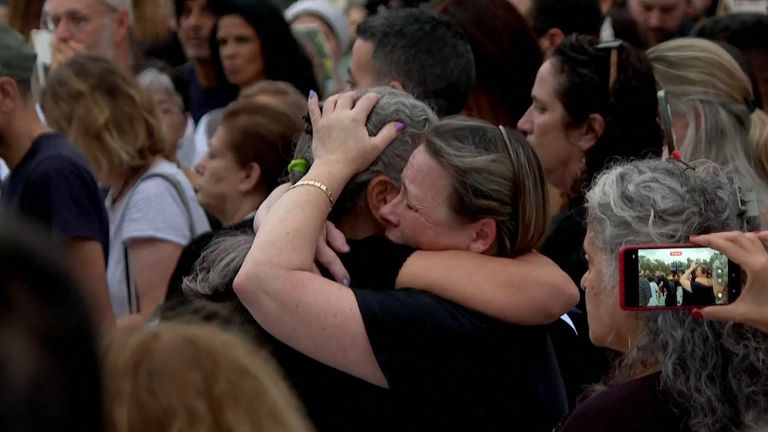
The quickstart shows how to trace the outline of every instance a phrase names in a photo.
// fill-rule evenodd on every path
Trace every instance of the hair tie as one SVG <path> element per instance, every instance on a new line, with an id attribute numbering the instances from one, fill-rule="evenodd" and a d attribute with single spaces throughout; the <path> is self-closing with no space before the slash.
<path id="1" fill-rule="evenodd" d="M 294 159 L 289 163 L 288 168 L 288 172 L 294 172 L 302 174 L 306 174 L 309 168 L 310 164 L 306 159 L 301 158 L 299 159 Z"/>
<path id="2" fill-rule="evenodd" d="M 756 108 L 756 101 L 754 97 L 750 96 L 750 97 L 745 98 L 745 103 L 750 113 L 750 114 L 755 112 Z"/>

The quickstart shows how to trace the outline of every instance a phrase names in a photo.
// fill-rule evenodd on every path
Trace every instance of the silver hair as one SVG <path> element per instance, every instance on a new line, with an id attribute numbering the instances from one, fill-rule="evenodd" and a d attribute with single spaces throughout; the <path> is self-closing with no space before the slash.
<path id="1" fill-rule="evenodd" d="M 434 112 L 425 104 L 417 100 L 407 93 L 387 87 L 377 87 L 357 93 L 359 98 L 367 92 L 379 93 L 381 97 L 370 114 L 366 125 L 370 135 L 375 135 L 388 123 L 398 121 L 404 124 L 404 128 L 395 140 L 391 142 L 378 158 L 373 162 L 369 168 L 352 178 L 334 205 L 333 215 L 347 214 L 352 210 L 365 203 L 365 189 L 369 181 L 377 175 L 386 175 L 399 187 L 401 174 L 412 152 L 419 144 L 423 135 L 438 119 Z M 304 133 L 298 141 L 294 155 L 296 159 L 302 158 L 312 163 L 313 159 L 311 151 L 311 135 Z M 291 172 L 290 177 L 293 183 L 299 180 L 304 173 Z"/>
<path id="2" fill-rule="evenodd" d="M 243 263 L 255 236 L 250 233 L 237 233 L 217 236 L 205 249 L 195 264 L 191 275 L 184 278 L 182 286 L 185 296 L 192 298 L 204 298 L 223 293 L 232 293 L 232 297 L 236 300 L 232 287 L 233 280 Z"/>
<path id="3" fill-rule="evenodd" d="M 140 73 L 136 78 L 139 86 L 150 94 L 161 93 L 171 99 L 183 112 L 184 106 L 182 98 L 177 91 L 170 76 L 163 72 L 155 68 L 147 68 Z"/>
<path id="4" fill-rule="evenodd" d="M 651 368 L 661 369 L 661 388 L 671 399 L 671 408 L 676 411 L 692 430 L 706 432 L 723 432 L 756 427 L 768 420 L 768 335 L 746 325 L 693 320 L 689 311 L 660 311 L 639 314 L 638 319 L 643 330 L 641 339 L 619 364 L 612 385 L 634 378 L 637 372 Z M 618 286 L 618 251 L 624 244 L 688 242 L 690 235 L 741 229 L 743 225 L 741 208 L 737 195 L 738 182 L 730 169 L 720 167 L 710 162 L 697 162 L 694 170 L 676 161 L 645 160 L 619 165 L 602 173 L 587 194 L 588 228 L 592 239 L 604 256 L 603 286 L 610 290 Z"/>

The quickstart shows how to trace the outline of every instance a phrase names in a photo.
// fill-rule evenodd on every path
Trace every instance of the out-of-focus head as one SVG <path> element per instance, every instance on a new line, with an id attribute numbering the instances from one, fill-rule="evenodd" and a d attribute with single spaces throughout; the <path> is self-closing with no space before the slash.
<path id="1" fill-rule="evenodd" d="M 525 134 L 540 158 L 548 182 L 562 192 L 572 192 L 579 198 L 583 187 L 611 160 L 618 158 L 634 158 L 661 155 L 662 137 L 657 118 L 656 83 L 651 65 L 643 53 L 622 42 L 601 43 L 594 37 L 573 35 L 566 38 L 539 70 L 532 91 L 533 103 L 518 124 L 518 128 Z"/>
<path id="2" fill-rule="evenodd" d="M 681 33 L 687 22 L 691 5 L 691 0 L 628 0 L 628 5 L 629 11 L 648 47 L 651 47 L 670 39 Z"/>
<path id="3" fill-rule="evenodd" d="M 527 252 L 536 247 L 546 232 L 547 210 L 546 186 L 540 164 L 533 150 L 520 134 L 513 130 L 494 126 L 482 121 L 461 117 L 442 120 L 425 134 L 423 144 L 413 152 L 402 175 L 400 193 L 379 211 L 386 222 L 386 235 L 392 241 L 427 250 L 457 249 L 503 256 L 513 256 Z"/>
<path id="4" fill-rule="evenodd" d="M 752 425 L 764 421 L 766 413 L 768 375 L 762 365 L 768 345 L 768 335 L 748 326 L 731 323 L 706 322 L 692 318 L 689 310 L 632 313 L 621 310 L 619 304 L 619 286 L 618 251 L 625 244 L 686 243 L 690 235 L 744 229 L 734 173 L 709 162 L 693 163 L 694 169 L 675 161 L 645 160 L 617 166 L 601 174 L 587 195 L 588 233 L 585 245 L 590 268 L 581 281 L 586 294 L 591 339 L 595 344 L 627 352 L 611 380 L 613 385 L 635 378 L 649 370 L 661 370 L 661 388 L 667 396 L 671 408 L 680 411 L 679 421 L 691 430 L 711 432 L 726 430 L 750 430 Z M 723 398 L 732 398 L 728 404 L 722 404 Z M 709 377 L 729 377 L 712 381 Z M 679 280 L 680 273 L 672 277 Z"/>
<path id="5" fill-rule="evenodd" d="M 50 77 L 42 96 L 41 103 L 49 125 L 66 134 L 88 159 L 100 182 L 110 185 L 142 170 L 150 165 L 155 156 L 164 154 L 167 149 L 152 97 L 141 89 L 133 77 L 107 59 L 93 55 L 77 55 L 54 72 Z"/>
<path id="6" fill-rule="evenodd" d="M 376 86 L 387 85 L 402 89 L 431 106 L 440 117 L 459 113 L 464 107 L 475 80 L 475 70 L 472 50 L 461 30 L 452 22 L 422 9 L 400 9 L 382 12 L 367 19 L 358 26 L 358 38 L 353 46 L 349 69 L 350 89 L 363 89 Z"/>
<path id="7" fill-rule="evenodd" d="M 342 12 L 328 0 L 299 0 L 291 5 L 285 12 L 286 19 L 293 25 L 318 27 L 328 43 L 331 50 L 332 57 L 337 61 L 349 50 L 351 43 L 351 35 L 347 19 Z"/>
<path id="8" fill-rule="evenodd" d="M 162 323 L 151 329 L 144 328 L 121 330 L 110 336 L 105 345 L 104 368 L 109 379 L 106 386 L 108 430 L 119 432 L 142 430 L 212 430 L 223 431 L 256 430 L 307 431 L 311 429 L 301 406 L 269 354 L 233 334 L 209 325 L 185 323 Z"/>
<path id="9" fill-rule="evenodd" d="M 185 136 L 187 121 L 182 97 L 177 92 L 170 77 L 165 73 L 153 68 L 147 68 L 136 77 L 137 81 L 144 90 L 150 94 L 156 106 L 167 148 L 166 157 L 175 161 L 179 141 Z"/>
<path id="10" fill-rule="evenodd" d="M 546 54 L 550 53 L 567 36 L 571 34 L 579 34 L 597 37 L 599 36 L 603 20 L 599 0 L 533 0 L 529 13 L 529 19 L 542 51 Z"/>
<path id="11" fill-rule="evenodd" d="M 0 422 L 5 430 L 103 431 L 103 420 L 100 371 L 97 353 L 95 331 L 85 303 L 78 288 L 72 283 L 60 261 L 52 256 L 50 239 L 43 240 L 42 234 L 3 213 L 0 217 L 0 260 L 3 268 L 0 272 L 0 389 Z"/>
<path id="12" fill-rule="evenodd" d="M 133 16 L 132 0 L 48 0 L 44 9 L 43 22 L 59 41 L 67 43 L 71 41 L 84 46 L 87 53 L 113 59 L 118 44 L 125 44 L 129 39 Z"/>
<path id="13" fill-rule="evenodd" d="M 672 111 L 677 140 L 683 159 L 690 160 L 705 158 L 720 164 L 734 164 L 742 175 L 755 187 L 764 189 L 763 182 L 755 170 L 768 173 L 765 153 L 768 148 L 768 126 L 765 114 L 760 110 L 752 112 L 750 101 L 753 93 L 749 80 L 738 64 L 727 51 L 713 42 L 697 38 L 681 38 L 658 45 L 648 51 L 659 86 L 666 91 Z"/>
<path id="14" fill-rule="evenodd" d="M 515 126 L 530 104 L 530 91 L 542 59 L 538 45 L 522 15 L 506 0 L 488 0 L 482 8 L 471 2 L 456 0 L 444 0 L 435 4 L 434 8 L 437 13 L 457 24 L 467 37 L 474 56 L 476 80 L 463 111 L 467 115 L 485 120 L 493 124 Z"/>
<path id="15" fill-rule="evenodd" d="M 271 105 L 286 112 L 293 118 L 298 120 L 302 119 L 307 110 L 307 99 L 292 85 L 286 82 L 266 80 L 263 80 L 241 90 L 238 99 L 259 102 Z"/>
<path id="16" fill-rule="evenodd" d="M 207 61 L 211 59 L 211 39 L 216 22 L 216 18 L 214 14 L 211 6 L 207 0 L 175 0 L 175 7 L 177 22 L 178 36 L 187 59 L 191 62 Z"/>
<path id="17" fill-rule="evenodd" d="M 242 88 L 263 79 L 277 80 L 289 82 L 304 94 L 318 87 L 314 77 L 311 64 L 293 35 L 279 8 L 267 0 L 223 0 L 212 3 L 217 18 L 216 39 L 216 49 L 228 81 Z"/>
<path id="18" fill-rule="evenodd" d="M 388 124 L 396 121 L 404 124 L 404 128 L 369 168 L 352 178 L 335 202 L 330 218 L 335 220 L 356 210 L 368 212 L 372 204 L 368 202 L 367 189 L 369 182 L 377 176 L 386 176 L 395 188 L 400 186 L 401 173 L 414 149 L 419 145 L 422 134 L 432 125 L 437 122 L 437 117 L 427 105 L 404 92 L 387 87 L 376 87 L 371 89 L 358 92 L 358 99 L 369 91 L 379 93 L 381 97 L 367 119 L 366 127 L 370 135 L 378 134 L 381 129 Z M 313 160 L 311 150 L 311 135 L 306 133 L 299 138 L 294 155 L 295 159 L 305 159 L 311 164 Z M 292 171 L 289 176 L 294 184 L 303 176 L 303 172 Z"/>
<path id="19" fill-rule="evenodd" d="M 201 178 L 197 187 L 197 199 L 203 207 L 226 224 L 236 223 L 244 215 L 238 214 L 246 197 L 257 197 L 259 202 L 253 201 L 254 208 L 248 208 L 246 214 L 255 211 L 261 201 L 275 188 L 280 184 L 287 166 L 291 158 L 294 139 L 302 129 L 304 123 L 272 105 L 251 101 L 235 101 L 224 111 L 211 141 L 209 152 L 195 167 Z"/>

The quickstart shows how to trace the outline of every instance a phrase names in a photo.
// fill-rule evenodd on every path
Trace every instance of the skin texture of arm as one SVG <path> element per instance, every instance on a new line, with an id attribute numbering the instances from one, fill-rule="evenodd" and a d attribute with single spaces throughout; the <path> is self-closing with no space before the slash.
<path id="1" fill-rule="evenodd" d="M 109 297 L 109 291 L 106 276 L 105 261 L 102 246 L 98 241 L 85 239 L 74 238 L 64 241 L 63 246 L 68 269 L 80 288 L 88 304 L 94 321 L 102 332 L 112 329 L 115 325 L 115 319 Z"/>
<path id="2" fill-rule="evenodd" d="M 322 189 L 309 185 L 303 185 L 290 190 L 274 204 L 258 230 L 251 249 L 233 284 L 236 294 L 263 328 L 285 343 L 317 360 L 377 385 L 387 387 L 387 382 L 374 356 L 354 294 L 348 288 L 313 273 L 316 246 L 330 208 L 328 198 Z M 315 133 L 313 148 L 316 160 L 304 178 L 323 183 L 335 198 L 352 176 L 367 167 L 396 134 L 394 125 L 386 126 L 377 137 L 369 137 L 364 127 L 365 119 L 379 97 L 370 94 L 363 97 L 352 110 L 352 95 L 344 95 L 326 100 L 321 117 L 316 97 L 310 98 L 309 108 Z M 335 146 L 332 152 L 323 151 L 320 142 Z M 323 128 L 324 124 L 337 127 Z"/>
<path id="3" fill-rule="evenodd" d="M 764 245 L 768 240 L 768 230 L 757 233 L 728 232 L 691 237 L 691 242 L 699 245 L 713 248 L 723 253 L 732 261 L 739 265 L 746 274 L 746 283 L 739 297 L 733 303 L 723 306 L 710 306 L 694 312 L 694 316 L 712 320 L 727 321 L 732 321 L 750 325 L 768 334 L 768 254 Z"/>
<path id="4" fill-rule="evenodd" d="M 680 281 L 681 286 L 688 292 L 692 292 L 691 282 L 690 278 L 693 271 L 696 267 L 696 264 L 694 264 L 681 276 Z"/>
<path id="5" fill-rule="evenodd" d="M 133 277 L 135 281 L 139 297 L 140 312 L 120 319 L 120 325 L 145 321 L 164 300 L 167 288 L 171 275 L 183 248 L 178 244 L 162 240 L 152 239 L 137 239 L 131 241 L 128 247 L 129 260 Z"/>
<path id="6" fill-rule="evenodd" d="M 533 252 L 511 259 L 489 256 L 463 251 L 442 251 L 438 252 L 416 251 L 406 262 L 400 272 L 396 284 L 398 288 L 414 288 L 427 291 L 500 320 L 519 325 L 540 325 L 554 321 L 578 302 L 579 296 L 577 288 L 568 275 L 553 262 L 539 253 Z"/>

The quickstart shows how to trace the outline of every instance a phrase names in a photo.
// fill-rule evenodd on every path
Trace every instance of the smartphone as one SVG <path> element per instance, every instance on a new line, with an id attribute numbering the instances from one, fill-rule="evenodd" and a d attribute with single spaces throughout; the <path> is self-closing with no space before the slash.
<path id="1" fill-rule="evenodd" d="M 673 153 L 677 148 L 676 138 L 674 132 L 674 126 L 671 108 L 668 101 L 665 90 L 661 90 L 657 92 L 658 107 L 662 130 L 664 134 L 665 154 L 667 157 Z"/>
<path id="2" fill-rule="evenodd" d="M 741 291 L 741 268 L 719 251 L 709 248 L 691 244 L 652 244 L 648 245 L 629 245 L 622 248 L 619 253 L 620 287 L 620 301 L 622 309 L 635 310 L 686 309 L 729 304 L 737 298 Z"/>

